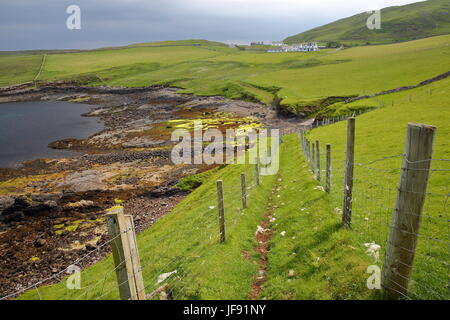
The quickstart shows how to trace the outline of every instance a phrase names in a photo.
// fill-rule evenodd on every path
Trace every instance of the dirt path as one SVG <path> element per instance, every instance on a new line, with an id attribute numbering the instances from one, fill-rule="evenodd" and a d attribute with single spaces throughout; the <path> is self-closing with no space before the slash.
<path id="1" fill-rule="evenodd" d="M 48 54 L 44 54 L 43 57 L 40 68 L 38 72 L 33 81 L 37 81 L 42 72 L 44 68 L 47 55 Z"/>
<path id="2" fill-rule="evenodd" d="M 264 284 L 267 278 L 267 269 L 269 261 L 268 256 L 270 249 L 270 241 L 272 237 L 273 233 L 270 227 L 273 218 L 272 213 L 273 208 L 271 205 L 273 202 L 273 196 L 276 192 L 278 185 L 279 184 L 275 184 L 272 189 L 271 195 L 270 195 L 268 203 L 268 207 L 265 214 L 263 219 L 257 229 L 255 236 L 257 244 L 255 251 L 259 253 L 261 256 L 259 263 L 258 273 L 252 284 L 251 289 L 249 296 L 249 300 L 255 300 L 260 299 Z"/>

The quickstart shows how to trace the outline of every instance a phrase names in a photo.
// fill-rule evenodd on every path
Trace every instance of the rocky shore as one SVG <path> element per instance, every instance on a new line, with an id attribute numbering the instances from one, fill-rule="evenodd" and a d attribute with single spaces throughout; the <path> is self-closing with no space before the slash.
<path id="1" fill-rule="evenodd" d="M 99 247 L 81 267 L 85 267 L 104 257 L 110 251 L 108 246 L 101 246 L 107 239 L 104 215 L 106 209 L 122 202 L 127 213 L 134 216 L 138 233 L 144 230 L 170 210 L 187 194 L 175 188 L 176 183 L 183 177 L 209 169 L 207 165 L 174 165 L 170 159 L 170 151 L 173 144 L 170 140 L 171 132 L 178 127 L 189 127 L 194 119 L 201 119 L 210 126 L 221 129 L 255 126 L 264 126 L 289 130 L 299 125 L 298 119 L 279 118 L 276 111 L 262 104 L 231 100 L 218 97 L 202 97 L 179 93 L 178 89 L 155 86 L 143 88 L 82 87 L 72 83 L 53 83 L 36 88 L 31 83 L 0 89 L 0 102 L 27 101 L 69 101 L 92 105 L 92 110 L 83 116 L 96 117 L 104 124 L 105 129 L 86 139 L 69 139 L 50 143 L 50 147 L 77 151 L 76 155 L 61 159 L 41 159 L 31 160 L 14 169 L 0 169 L 0 273 L 0 297 L 9 294 L 58 272 L 82 255 Z"/>

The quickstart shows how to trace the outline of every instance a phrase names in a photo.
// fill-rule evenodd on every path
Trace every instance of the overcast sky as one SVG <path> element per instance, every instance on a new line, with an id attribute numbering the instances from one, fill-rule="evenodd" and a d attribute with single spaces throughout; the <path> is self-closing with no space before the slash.
<path id="1" fill-rule="evenodd" d="M 0 0 L 0 50 L 49 49 L 86 49 L 151 41 L 189 39 L 203 39 L 241 43 L 253 41 L 264 41 L 281 40 L 287 37 L 327 23 L 371 9 L 417 2 L 417 0 L 69 0 Z M 67 7 L 74 4 L 81 8 L 81 30 L 67 30 L 66 21 L 69 16 L 66 12 Z"/>

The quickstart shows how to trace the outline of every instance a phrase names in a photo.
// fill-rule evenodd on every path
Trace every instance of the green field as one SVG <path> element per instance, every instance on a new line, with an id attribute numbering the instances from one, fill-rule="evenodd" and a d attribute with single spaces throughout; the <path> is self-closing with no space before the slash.
<path id="1" fill-rule="evenodd" d="M 5 86 L 13 84 L 28 82 L 33 80 L 38 73 L 40 68 L 43 57 L 42 55 L 0 55 L 0 86 Z"/>
<path id="2" fill-rule="evenodd" d="M 450 22 L 448 15 L 450 12 L 450 3 L 446 0 L 428 0 L 402 6 L 396 6 L 385 8 L 381 10 L 381 30 L 369 30 L 366 26 L 366 22 L 370 15 L 366 13 L 363 13 L 327 24 L 285 39 L 285 43 L 298 43 L 307 41 L 332 42 L 338 42 L 347 45 L 359 45 L 389 43 L 414 40 L 429 37 L 446 34 L 450 33 Z"/>
<path id="3" fill-rule="evenodd" d="M 39 81 L 76 80 L 88 85 L 104 85 L 133 87 L 162 84 L 179 87 L 184 92 L 206 95 L 221 95 L 226 97 L 271 103 L 275 96 L 282 98 L 282 104 L 293 113 L 300 113 L 309 108 L 309 115 L 320 114 L 326 116 L 348 115 L 359 110 L 370 111 L 356 118 L 356 157 L 353 230 L 343 230 L 340 225 L 342 203 L 346 124 L 342 122 L 312 130 L 306 134 L 311 141 L 320 140 L 322 168 L 325 164 L 324 144 L 332 145 L 332 191 L 329 196 L 317 187 L 324 184 L 315 180 L 302 154 L 298 138 L 294 135 L 286 136 L 281 147 L 281 167 L 277 175 L 265 177 L 260 187 L 254 185 L 254 166 L 225 166 L 207 174 L 183 180 L 180 185 L 184 189 L 203 183 L 169 214 L 138 236 L 145 284 L 149 293 L 157 287 L 156 280 L 160 274 L 177 270 L 177 274 L 168 280 L 171 296 L 180 299 L 245 299 L 249 297 L 253 281 L 258 275 L 258 261 L 262 258 L 256 251 L 255 230 L 267 214 L 276 218 L 270 225 L 273 235 L 268 256 L 267 278 L 259 298 L 276 299 L 371 299 L 380 297 L 376 292 L 368 290 L 365 285 L 367 266 L 375 262 L 365 254 L 365 243 L 374 242 L 381 245 L 381 259 L 376 263 L 381 266 L 399 178 L 407 122 L 426 123 L 438 127 L 433 159 L 450 159 L 450 107 L 450 78 L 417 88 L 348 103 L 338 102 L 323 106 L 324 99 L 366 95 L 403 86 L 414 85 L 448 71 L 450 64 L 450 34 L 412 41 L 386 45 L 358 47 L 342 50 L 323 50 L 318 52 L 273 54 L 238 50 L 219 43 L 199 40 L 139 44 L 126 47 L 68 53 L 49 52 Z M 436 160 L 433 164 L 411 287 L 411 299 L 448 299 L 448 162 Z M 28 291 L 20 299 L 118 299 L 118 294 L 112 261 L 110 257 L 82 271 L 83 291 L 68 291 L 63 283 Z M 43 54 L 0 54 L 0 85 L 4 86 L 33 80 L 40 68 Z M 220 177 L 225 184 L 227 242 L 218 244 L 217 198 L 215 184 Z M 239 174 L 246 171 L 249 181 L 249 209 L 240 209 Z"/>
<path id="4" fill-rule="evenodd" d="M 268 256 L 267 280 L 259 298 L 274 299 L 376 299 L 383 298 L 378 292 L 366 288 L 367 267 L 375 262 L 365 254 L 365 243 L 374 242 L 381 245 L 380 260 L 375 263 L 381 267 L 399 179 L 407 122 L 425 123 L 437 126 L 432 168 L 414 267 L 409 299 L 448 299 L 447 283 L 448 279 L 448 163 L 438 159 L 450 159 L 449 129 L 450 107 L 448 109 L 450 78 L 420 88 L 378 97 L 384 106 L 356 118 L 355 178 L 352 229 L 347 231 L 340 226 L 342 204 L 346 125 L 345 121 L 313 130 L 307 134 L 308 140 L 320 140 L 321 166 L 325 167 L 325 144 L 332 144 L 332 192 L 328 195 L 317 187 L 324 186 L 324 180 L 316 181 L 301 151 L 300 142 L 296 135 L 285 136 L 281 148 L 280 169 L 277 175 L 264 177 L 260 187 L 255 186 L 254 167 L 231 165 L 216 169 L 209 173 L 184 179 L 179 185 L 185 191 L 202 184 L 170 213 L 140 235 L 138 239 L 147 293 L 157 289 L 156 280 L 160 274 L 177 270 L 177 275 L 167 280 L 172 297 L 178 299 L 248 299 L 252 283 L 258 275 L 257 263 L 262 256 L 253 250 L 257 245 L 254 234 L 265 214 L 275 218 L 269 227 L 273 233 Z M 79 291 L 66 290 L 64 283 L 39 288 L 39 296 L 36 290 L 30 290 L 20 299 L 58 299 L 118 299 L 112 259 L 108 258 L 82 272 L 83 289 Z M 219 245 L 215 183 L 218 178 L 224 180 L 227 242 Z M 240 210 L 239 175 L 246 172 L 249 189 L 248 209 Z"/>
<path id="5" fill-rule="evenodd" d="M 328 97 L 344 97 L 375 93 L 381 91 L 407 85 L 413 85 L 447 71 L 450 64 L 450 36 L 446 35 L 404 43 L 379 46 L 358 47 L 345 50 L 326 50 L 308 53 L 290 53 L 272 54 L 237 50 L 218 43 L 197 41 L 145 44 L 138 46 L 60 54 L 49 53 L 42 73 L 39 79 L 43 81 L 66 80 L 80 80 L 91 85 L 105 85 L 134 87 L 158 84 L 166 84 L 183 88 L 185 92 L 203 95 L 221 95 L 232 98 L 260 101 L 271 104 L 275 94 L 282 98 L 282 104 L 295 113 L 300 113 L 305 107 L 320 106 L 321 102 Z M 18 83 L 32 80 L 38 71 L 42 55 L 0 55 L 0 83 L 4 85 Z"/>
<path id="6" fill-rule="evenodd" d="M 437 130 L 433 159 L 450 159 L 450 153 L 448 120 L 450 115 L 448 106 L 450 78 L 421 88 L 380 97 L 386 106 L 357 117 L 355 172 L 352 231 L 341 228 L 339 209 L 342 205 L 346 123 L 342 122 L 312 130 L 306 135 L 311 141 L 320 140 L 322 168 L 326 165 L 324 147 L 328 142 L 332 147 L 332 191 L 329 196 L 317 187 L 325 184 L 315 180 L 301 152 L 299 140 L 296 135 L 285 136 L 281 148 L 280 169 L 277 175 L 264 177 L 261 186 L 255 186 L 254 166 L 230 165 L 196 177 L 187 178 L 180 183 L 183 189 L 191 189 L 192 185 L 202 184 L 175 209 L 138 237 L 147 293 L 157 289 L 156 280 L 160 274 L 177 270 L 177 275 L 167 281 L 171 296 L 177 299 L 248 299 L 252 283 L 258 274 L 257 262 L 262 257 L 253 250 L 257 245 L 253 234 L 266 213 L 275 218 L 269 227 L 273 233 L 268 258 L 267 279 L 259 298 L 274 299 L 380 299 L 379 292 L 366 289 L 367 266 L 374 263 L 365 253 L 365 243 L 374 242 L 381 245 L 381 257 L 377 264 L 381 267 L 400 173 L 401 159 L 408 121 L 436 125 Z M 448 261 L 448 227 L 446 202 L 448 197 L 448 164 L 435 160 L 432 165 L 433 171 L 431 175 L 409 297 L 415 299 L 447 299 Z M 33 289 L 19 298 L 28 299 L 118 299 L 112 259 L 108 258 L 82 272 L 83 289 L 79 291 L 66 290 L 64 283 L 39 288 L 39 293 Z M 218 178 L 224 180 L 227 242 L 219 245 L 215 183 Z M 248 209 L 240 210 L 239 175 L 246 172 L 249 189 Z"/>
<path id="7" fill-rule="evenodd" d="M 168 293 L 175 299 L 248 299 L 252 284 L 258 272 L 258 262 L 261 256 L 253 250 L 256 245 L 255 232 L 265 213 L 270 212 L 277 220 L 271 224 L 274 234 L 271 244 L 272 249 L 270 258 L 273 262 L 267 271 L 270 280 L 260 298 L 279 299 L 360 299 L 373 297 L 373 293 L 365 287 L 365 271 L 371 260 L 362 252 L 351 249 L 352 233 L 339 228 L 339 217 L 332 212 L 329 201 L 322 191 L 314 189 L 317 184 L 311 177 L 305 178 L 308 174 L 308 168 L 299 150 L 299 141 L 296 135 L 290 135 L 282 144 L 281 170 L 277 175 L 264 177 L 260 186 L 256 185 L 254 165 L 231 165 L 217 169 L 203 178 L 203 184 L 192 193 L 169 214 L 160 219 L 156 224 L 138 236 L 138 242 L 146 292 L 150 293 L 158 287 L 156 281 L 159 275 L 176 270 L 176 274 L 166 281 L 169 285 Z M 81 272 L 82 290 L 67 290 L 64 283 L 32 289 L 18 299 L 119 299 L 113 260 L 109 257 Z M 223 244 L 219 244 L 216 183 L 217 178 L 223 180 L 224 190 L 227 241 Z M 248 208 L 242 210 L 240 200 L 240 173 L 246 173 L 248 192 Z M 302 201 L 293 200 L 292 194 L 303 194 Z M 305 206 L 308 211 L 302 212 L 299 206 Z M 287 233 L 283 238 L 280 234 L 283 230 Z M 296 275 L 288 275 L 291 268 Z M 318 264 L 317 257 L 322 259 Z"/>
<path id="8" fill-rule="evenodd" d="M 450 109 L 448 105 L 450 101 L 450 79 L 447 79 L 413 90 L 381 96 L 377 99 L 378 109 L 360 116 L 356 117 L 355 179 L 353 227 L 362 242 L 375 242 L 382 245 L 382 251 L 384 250 L 401 170 L 402 158 L 406 133 L 407 122 L 422 123 L 436 126 L 437 130 L 434 147 L 433 159 L 450 159 L 449 127 Z M 416 298 L 441 299 L 449 297 L 447 285 L 449 256 L 448 247 L 448 211 L 447 204 L 449 193 L 448 161 L 432 161 L 432 168 L 423 215 L 423 222 L 415 262 L 411 297 Z M 345 151 L 346 122 L 339 123 L 314 130 L 307 135 L 311 141 L 319 140 L 322 146 L 321 154 L 322 168 L 325 164 L 325 144 L 332 144 L 333 190 L 331 196 L 335 207 L 342 208 L 342 193 Z M 356 111 L 367 100 L 362 100 L 351 104 Z M 369 105 L 375 101 L 368 101 Z"/>

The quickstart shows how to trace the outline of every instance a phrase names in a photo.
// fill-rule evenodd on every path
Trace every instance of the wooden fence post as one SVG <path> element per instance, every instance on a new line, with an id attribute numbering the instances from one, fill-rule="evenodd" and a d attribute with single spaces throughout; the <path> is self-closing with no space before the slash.
<path id="1" fill-rule="evenodd" d="M 135 227 L 134 223 L 133 216 L 129 215 L 125 215 L 126 225 L 128 231 L 127 233 L 129 244 L 130 249 L 130 253 L 133 269 L 133 275 L 136 288 L 137 300 L 146 300 L 145 288 L 143 279 L 141 266 L 139 252 L 136 239 Z"/>
<path id="2" fill-rule="evenodd" d="M 397 197 L 393 214 L 390 232 L 384 260 L 382 275 L 382 285 L 385 291 L 390 295 L 394 297 L 406 296 L 408 293 L 408 289 L 415 253 L 421 221 L 422 211 L 424 204 L 429 176 L 429 172 L 433 149 L 433 145 L 436 128 L 432 126 L 421 124 L 414 124 L 410 123 L 408 126 L 405 146 L 405 150 Z"/>
<path id="3" fill-rule="evenodd" d="M 257 157 L 255 161 L 256 161 L 255 171 L 256 181 L 257 185 L 260 185 L 260 176 L 259 161 L 259 157 Z"/>
<path id="4" fill-rule="evenodd" d="M 305 152 L 305 139 L 303 131 L 301 131 L 301 144 L 303 155 Z"/>
<path id="5" fill-rule="evenodd" d="M 305 140 L 305 149 L 306 159 L 309 163 L 309 147 L 310 149 L 309 142 L 309 141 L 306 137 Z"/>
<path id="6" fill-rule="evenodd" d="M 224 205 L 223 189 L 223 185 L 222 180 L 218 180 L 217 183 L 218 204 L 219 219 L 220 235 L 220 241 L 221 243 L 225 242 L 226 239 L 225 228 Z"/>
<path id="7" fill-rule="evenodd" d="M 111 244 L 117 279 L 119 286 L 119 293 L 122 300 L 138 300 L 136 285 L 134 278 L 133 266 L 131 256 L 131 252 L 128 239 L 128 233 L 132 231 L 128 229 L 126 219 L 123 212 L 123 207 L 117 207 L 106 215 L 107 221 L 108 232 L 112 240 Z"/>
<path id="8" fill-rule="evenodd" d="M 344 227 L 349 228 L 351 227 L 352 203 L 353 176 L 354 170 L 354 156 L 355 134 L 355 117 L 348 118 L 347 135 L 346 158 L 345 168 L 344 187 L 343 214 L 342 220 Z"/>
<path id="9" fill-rule="evenodd" d="M 306 141 L 306 156 L 308 164 L 309 164 L 310 160 L 310 144 L 308 138 Z"/>
<path id="10" fill-rule="evenodd" d="M 315 145 L 316 144 L 312 143 L 312 149 L 311 156 L 312 154 L 311 164 L 311 168 L 314 173 L 315 171 Z"/>
<path id="11" fill-rule="evenodd" d="M 303 133 L 301 138 L 302 150 L 304 154 L 305 152 L 305 136 L 304 138 Z"/>
<path id="12" fill-rule="evenodd" d="M 241 175 L 241 181 L 242 199 L 242 203 L 243 209 L 246 209 L 247 207 L 247 202 L 246 185 L 246 176 L 243 172 Z"/>
<path id="13" fill-rule="evenodd" d="M 312 149 L 311 144 L 311 143 L 308 139 L 308 162 L 310 163 L 308 163 L 311 167 L 311 147 Z"/>
<path id="14" fill-rule="evenodd" d="M 322 180 L 321 179 L 321 174 L 320 157 L 320 144 L 319 140 L 316 140 L 316 176 L 318 181 Z"/>
<path id="15" fill-rule="evenodd" d="M 329 193 L 330 193 L 331 189 L 331 146 L 332 145 L 328 144 L 326 146 L 326 192 Z"/>

